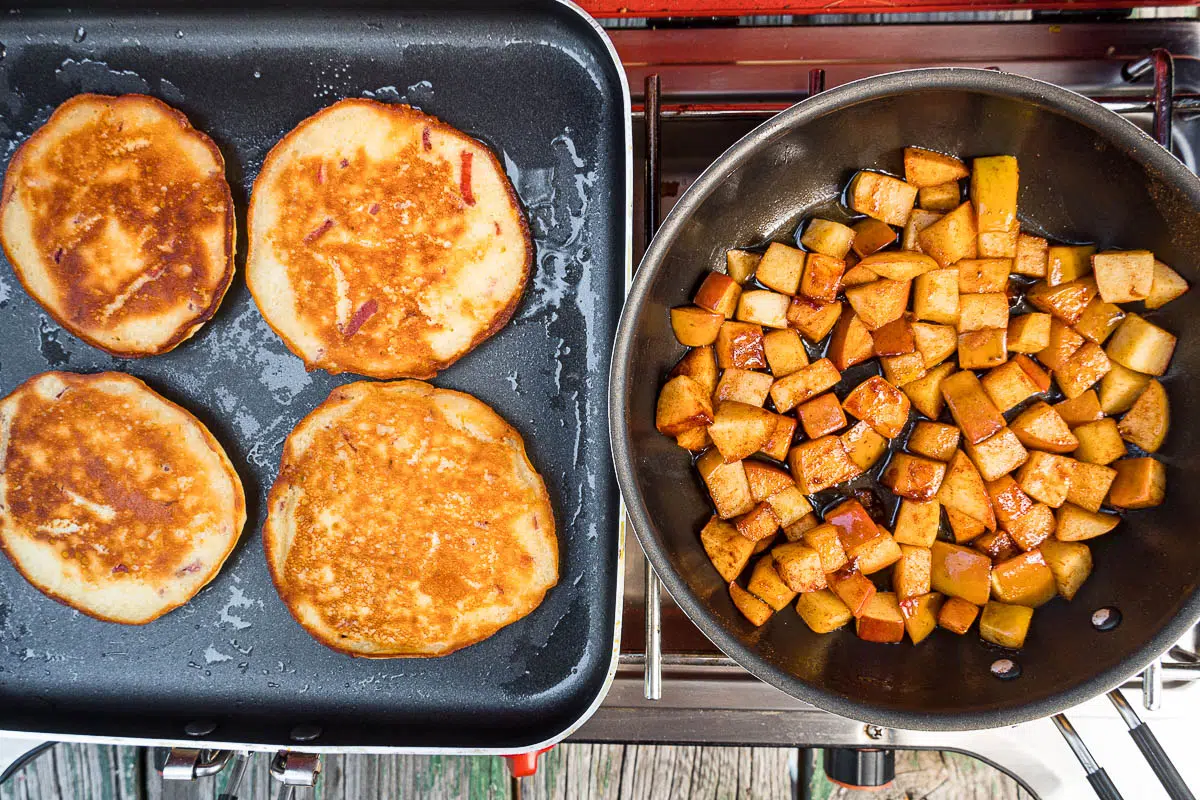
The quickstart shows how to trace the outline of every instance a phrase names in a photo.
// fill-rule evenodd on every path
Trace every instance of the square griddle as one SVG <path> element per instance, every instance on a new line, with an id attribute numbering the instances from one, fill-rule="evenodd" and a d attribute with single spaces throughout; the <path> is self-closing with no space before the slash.
<path id="1" fill-rule="evenodd" d="M 218 313 L 195 337 L 166 355 L 137 360 L 113 358 L 64 332 L 23 290 L 8 264 L 0 265 L 0 396 L 45 369 L 129 372 L 198 416 L 225 447 L 246 485 L 248 520 L 237 548 L 215 580 L 187 605 L 143 627 L 94 621 L 41 595 L 0 558 L 0 730 L 56 738 L 181 741 L 189 721 L 217 724 L 192 746 L 297 747 L 314 750 L 433 750 L 515 752 L 543 746 L 564 736 L 590 714 L 608 686 L 618 638 L 622 560 L 618 494 L 611 463 L 606 406 L 609 356 L 629 262 L 629 99 L 622 72 L 602 32 L 574 6 L 553 2 L 511 4 L 482 2 L 400 9 L 244 11 L 211 7 L 202 11 L 18 11 L 0 16 L 0 153 L 3 163 L 61 102 L 80 92 L 152 94 L 184 112 L 222 148 L 237 210 L 238 273 Z M 261 541 L 266 494 L 275 478 L 284 439 L 295 424 L 336 386 L 360 377 L 307 371 L 264 322 L 243 282 L 246 201 L 269 147 L 302 120 L 340 98 L 356 96 L 414 104 L 487 143 L 497 152 L 528 213 L 537 251 L 530 283 L 511 324 L 431 382 L 477 395 L 518 429 L 552 496 L 560 545 L 560 581 L 533 613 L 478 644 L 442 658 L 367 660 L 337 654 L 312 640 L 290 616 L 268 578 Z M 298 744 L 293 728 L 316 725 L 321 735 Z"/>

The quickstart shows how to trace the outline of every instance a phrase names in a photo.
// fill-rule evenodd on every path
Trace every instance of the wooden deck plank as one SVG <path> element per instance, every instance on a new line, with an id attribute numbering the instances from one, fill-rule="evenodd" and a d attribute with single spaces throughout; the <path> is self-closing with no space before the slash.
<path id="1" fill-rule="evenodd" d="M 523 781 L 522 800 L 675 800 L 721 800 L 739 798 L 770 800 L 791 798 L 792 750 L 775 748 L 716 748 L 639 745 L 570 744 L 560 746 L 542 756 L 538 775 Z M 225 787 L 227 774 L 190 783 L 164 784 L 154 770 L 150 750 L 62 744 L 33 761 L 0 788 L 0 800 L 214 800 Z M 417 796 L 425 800 L 511 800 L 507 767 L 503 759 L 486 757 L 327 756 L 315 796 L 320 800 L 392 800 Z M 897 781 L 883 792 L 854 792 L 834 786 L 824 779 L 819 760 L 811 789 L 814 800 L 900 800 L 911 797 L 938 800 L 1033 800 L 1011 778 L 978 760 L 960 754 L 925 751 L 897 752 Z M 254 755 L 238 794 L 239 800 L 275 800 L 279 785 L 269 777 L 269 756 Z"/>

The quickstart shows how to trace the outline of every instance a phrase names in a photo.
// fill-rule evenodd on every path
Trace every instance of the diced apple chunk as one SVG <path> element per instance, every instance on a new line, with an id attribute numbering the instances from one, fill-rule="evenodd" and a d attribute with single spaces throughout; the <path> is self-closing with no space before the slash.
<path id="1" fill-rule="evenodd" d="M 1023 648 L 1033 615 L 1033 609 L 1029 607 L 1002 603 L 995 601 L 989 601 L 984 608 L 980 620 L 980 636 L 986 641 L 999 646 L 1014 649 Z"/>
<path id="2" fill-rule="evenodd" d="M 837 529 L 829 524 L 822 524 L 805 532 L 802 537 L 804 543 L 816 551 L 820 560 L 823 571 L 827 573 L 833 572 L 845 566 L 849 560 Z"/>
<path id="3" fill-rule="evenodd" d="M 937 419 L 941 414 L 945 403 L 942 391 L 942 385 L 945 379 L 955 371 L 955 366 L 951 363 L 944 363 L 928 370 L 925 376 L 905 384 L 901 389 L 919 413 L 930 419 Z"/>
<path id="4" fill-rule="evenodd" d="M 770 396 L 778 412 L 785 413 L 798 405 L 835 386 L 841 380 L 841 374 L 829 359 L 821 359 L 773 383 L 770 390 Z"/>
<path id="5" fill-rule="evenodd" d="M 900 604 L 906 631 L 914 645 L 924 641 L 937 625 L 937 617 L 944 600 L 944 596 L 936 592 L 931 592 L 926 594 L 901 600 Z"/>
<path id="6" fill-rule="evenodd" d="M 738 283 L 743 284 L 754 275 L 758 265 L 762 258 L 762 254 L 740 249 L 733 249 L 726 252 L 726 265 L 728 275 Z"/>
<path id="7" fill-rule="evenodd" d="M 715 348 L 718 366 L 723 369 L 733 367 L 744 369 L 764 369 L 768 367 L 763 346 L 763 333 L 761 325 L 727 320 L 718 331 Z"/>
<path id="8" fill-rule="evenodd" d="M 1145 307 L 1152 310 L 1159 308 L 1182 295 L 1188 290 L 1188 285 L 1185 279 L 1164 263 L 1156 260 L 1154 266 L 1152 285 L 1150 294 L 1144 301 Z"/>
<path id="9" fill-rule="evenodd" d="M 843 448 L 859 473 L 866 472 L 883 457 L 887 450 L 888 440 L 873 429 L 867 423 L 860 421 L 840 436 Z"/>
<path id="10" fill-rule="evenodd" d="M 844 626 L 854 618 L 849 608 L 830 589 L 823 589 L 818 591 L 800 594 L 796 602 L 796 610 L 798 614 L 813 632 L 820 634 L 830 633 Z"/>
<path id="11" fill-rule="evenodd" d="M 910 251 L 920 253 L 919 233 L 942 217 L 941 213 L 915 207 L 904 227 L 901 238 L 901 248 L 906 251 Z"/>
<path id="12" fill-rule="evenodd" d="M 985 369 L 1004 363 L 1007 358 L 1006 328 L 978 330 L 960 334 L 958 344 L 959 367 L 964 370 Z"/>
<path id="13" fill-rule="evenodd" d="M 958 270 L 951 268 L 929 271 L 917 277 L 914 282 L 913 308 L 916 319 L 950 325 L 957 325 L 960 311 L 959 306 L 960 299 L 958 283 Z"/>
<path id="14" fill-rule="evenodd" d="M 872 334 L 874 346 L 874 354 L 880 356 L 893 356 L 916 353 L 915 334 L 911 322 L 905 315 L 877 329 Z"/>
<path id="15" fill-rule="evenodd" d="M 1116 470 L 1104 465 L 1092 464 L 1072 459 L 1071 464 L 1072 473 L 1067 498 L 1067 502 L 1093 512 L 1099 511 L 1117 474 Z"/>
<path id="16" fill-rule="evenodd" d="M 1054 512 L 1050 507 L 1043 503 L 1037 503 L 1027 512 L 1011 522 L 1007 527 L 1007 531 L 1016 544 L 1023 550 L 1031 550 L 1039 546 L 1053 536 L 1057 524 Z"/>
<path id="17" fill-rule="evenodd" d="M 865 257 L 894 243 L 896 239 L 896 232 L 886 223 L 877 219 L 869 217 L 855 224 L 853 228 L 855 235 L 852 245 L 854 252 L 861 257 Z"/>
<path id="18" fill-rule="evenodd" d="M 840 430 L 847 426 L 847 419 L 837 398 L 833 393 L 824 393 L 798 406 L 797 413 L 805 433 L 810 439 L 816 439 L 820 437 Z"/>
<path id="19" fill-rule="evenodd" d="M 1081 542 L 1063 542 L 1052 538 L 1043 543 L 1040 549 L 1043 556 L 1054 576 L 1058 594 L 1068 601 L 1072 600 L 1092 572 L 1093 561 L 1089 546 Z"/>
<path id="20" fill-rule="evenodd" d="M 1014 470 L 1026 461 L 1028 454 L 1024 447 L 1013 432 L 1009 428 L 1005 427 L 991 437 L 977 444 L 973 444 L 968 441 L 963 443 L 964 449 L 976 466 L 985 481 L 994 480 Z"/>
<path id="21" fill-rule="evenodd" d="M 1040 313 L 1029 313 L 1011 317 L 1008 324 L 1007 346 L 1010 351 L 1031 354 L 1036 353 L 1044 349 L 1049 345 L 1051 318 L 1050 314 Z"/>
<path id="22" fill-rule="evenodd" d="M 918 204 L 923 209 L 944 213 L 953 210 L 961 204 L 961 189 L 957 181 L 934 186 L 920 188 L 918 194 Z"/>
<path id="23" fill-rule="evenodd" d="M 1129 410 L 1150 381 L 1151 376 L 1136 372 L 1111 361 L 1111 370 L 1101 379 L 1099 391 L 1099 408 L 1107 415 L 1117 414 Z"/>
<path id="24" fill-rule="evenodd" d="M 922 420 L 916 423 L 907 441 L 907 449 L 915 454 L 941 461 L 948 462 L 958 448 L 961 436 L 958 428 L 947 424 Z"/>
<path id="25" fill-rule="evenodd" d="M 996 528 L 996 518 L 982 478 L 975 466 L 964 452 L 960 450 L 955 453 L 950 462 L 938 493 L 938 499 L 947 509 L 952 508 L 981 523 L 989 530 Z"/>
<path id="26" fill-rule="evenodd" d="M 684 346 L 691 347 L 710 345 L 715 341 L 721 326 L 725 320 L 724 316 L 695 306 L 685 306 L 671 309 L 671 324 L 677 340 Z"/>
<path id="27" fill-rule="evenodd" d="M 982 294 L 962 294 L 959 298 L 959 315 L 958 330 L 962 333 L 990 329 L 1007 328 L 1009 307 L 1007 295 L 1003 292 Z"/>
<path id="28" fill-rule="evenodd" d="M 894 438 L 900 434 L 907 422 L 911 406 L 909 399 L 899 390 L 882 378 L 873 375 L 853 390 L 843 402 L 843 408 L 858 419 L 866 422 L 879 433 L 888 438 Z"/>
<path id="29" fill-rule="evenodd" d="M 857 467 L 849 458 L 838 436 L 828 435 L 815 440 L 805 442 L 793 448 L 788 456 L 789 466 L 798 486 L 804 494 L 813 494 L 848 480 L 861 474 Z"/>
<path id="30" fill-rule="evenodd" d="M 701 542 L 710 560 L 724 581 L 732 581 L 743 571 L 751 556 L 755 544 L 739 534 L 734 526 L 718 518 L 713 516 L 700 533 Z"/>
<path id="31" fill-rule="evenodd" d="M 1061 506 L 1065 501 L 1069 488 L 1072 471 L 1070 460 L 1063 456 L 1034 450 L 1030 452 L 1026 462 L 1017 473 L 1016 479 L 1022 490 L 1035 499 L 1054 508 Z"/>
<path id="32" fill-rule="evenodd" d="M 971 547 L 985 554 L 994 562 L 1005 561 L 1020 554 L 1022 550 L 1005 530 L 998 530 L 984 533 L 971 542 Z"/>
<path id="33" fill-rule="evenodd" d="M 1042 390 L 1017 361 L 1011 361 L 994 368 L 984 375 L 980 382 L 988 397 L 1000 412 L 1007 412 Z"/>
<path id="34" fill-rule="evenodd" d="M 1095 252 L 1095 247 L 1090 245 L 1080 246 L 1053 246 L 1049 248 L 1046 280 L 1049 286 L 1054 287 L 1077 280 L 1091 272 L 1091 257 Z"/>
<path id="35" fill-rule="evenodd" d="M 815 301 L 799 295 L 792 299 L 787 315 L 789 325 L 798 330 L 808 341 L 817 342 L 827 336 L 837 321 L 843 306 L 842 302 L 827 303 Z"/>
<path id="36" fill-rule="evenodd" d="M 797 423 L 796 418 L 789 416 L 775 414 L 776 425 L 771 437 L 760 451 L 766 455 L 778 461 L 785 461 L 792 444 Z"/>
<path id="37" fill-rule="evenodd" d="M 714 448 L 704 453 L 698 460 L 696 465 L 714 503 L 718 516 L 723 519 L 729 519 L 748 512 L 754 507 L 755 503 L 752 497 L 742 462 L 725 463 L 718 450 Z"/>
<path id="38" fill-rule="evenodd" d="M 867 603 L 861 615 L 856 619 L 856 632 L 859 638 L 869 641 L 883 643 L 896 643 L 902 641 L 905 632 L 904 619 L 901 613 L 897 595 L 892 592 L 877 592 Z"/>
<path id="39" fill-rule="evenodd" d="M 980 442 L 998 432 L 1005 424 L 1004 418 L 984 390 L 978 378 L 971 371 L 962 371 L 948 377 L 942 381 L 941 390 L 953 418 L 967 440 L 976 443 Z"/>
<path id="40" fill-rule="evenodd" d="M 1117 303 L 1132 302 L 1146 299 L 1149 295 L 1153 284 L 1155 256 L 1149 251 L 1137 250 L 1135 251 L 1109 251 L 1095 254 L 1091 257 L 1092 265 L 1100 295 L 1106 303 Z"/>
<path id="41" fill-rule="evenodd" d="M 923 251 L 935 259 L 942 268 L 949 267 L 964 258 L 975 258 L 978 253 L 978 233 L 975 211 L 970 202 L 966 202 L 951 211 L 919 234 L 918 240 Z"/>
<path id="42" fill-rule="evenodd" d="M 1153 507 L 1161 504 L 1165 498 L 1166 481 L 1165 468 L 1161 462 L 1149 457 L 1121 459 L 1113 465 L 1117 473 L 1109 491 L 1108 502 L 1115 507 L 1122 509 L 1137 509 Z"/>
<path id="43" fill-rule="evenodd" d="M 928 374 L 921 353 L 913 352 L 907 354 L 892 356 L 881 356 L 880 361 L 886 380 L 896 387 L 901 387 Z"/>
<path id="44" fill-rule="evenodd" d="M 735 582 L 731 580 L 728 587 L 735 607 L 742 613 L 744 617 L 758 628 L 767 622 L 773 614 L 773 610 L 767 603 L 741 587 Z"/>
<path id="45" fill-rule="evenodd" d="M 1072 429 L 1078 426 L 1104 418 L 1104 413 L 1094 391 L 1088 391 L 1077 397 L 1059 402 L 1052 407 Z"/>
<path id="46" fill-rule="evenodd" d="M 928 501 L 936 496 L 944 478 L 946 470 L 946 463 L 904 453 L 895 453 L 879 480 L 895 494 L 901 497 L 919 501 Z"/>
<path id="47" fill-rule="evenodd" d="M 856 569 L 847 567 L 830 574 L 827 578 L 831 590 L 847 607 L 853 616 L 857 618 L 863 614 L 868 603 L 877 591 L 872 581 Z"/>
<path id="48" fill-rule="evenodd" d="M 986 482 L 986 489 L 1000 527 L 1006 527 L 1033 508 L 1034 502 L 1010 476 L 1006 475 Z"/>
<path id="49" fill-rule="evenodd" d="M 762 502 L 757 505 L 748 513 L 743 515 L 736 520 L 735 526 L 739 534 L 752 541 L 757 542 L 774 536 L 779 527 L 779 522 L 769 504 Z"/>
<path id="50" fill-rule="evenodd" d="M 938 613 L 938 626 L 953 633 L 961 635 L 966 633 L 974 622 L 979 612 L 979 606 L 959 597 L 948 597 L 942 605 Z"/>
<path id="51" fill-rule="evenodd" d="M 1013 558 L 995 565 L 991 572 L 991 595 L 1001 602 L 1035 608 L 1045 604 L 1057 594 L 1057 587 L 1054 576 L 1039 550 L 1031 550 Z"/>
<path id="52" fill-rule="evenodd" d="M 752 571 L 746 587 L 748 591 L 771 606 L 774 611 L 779 611 L 788 606 L 796 596 L 796 592 L 786 585 L 779 576 L 772 556 L 766 555 L 757 561 Z"/>
<path id="53" fill-rule="evenodd" d="M 827 356 L 838 370 L 844 370 L 853 365 L 867 361 L 874 356 L 874 341 L 871 333 L 852 308 L 846 307 L 842 311 L 834 327 L 827 352 Z"/>
<path id="54" fill-rule="evenodd" d="M 1118 307 L 1098 297 L 1090 302 L 1075 325 L 1075 330 L 1085 338 L 1101 346 L 1125 317 L 1125 312 Z"/>
<path id="55" fill-rule="evenodd" d="M 736 313 L 736 320 L 776 329 L 788 328 L 787 311 L 791 302 L 790 296 L 767 290 L 747 290 L 742 293 Z"/>
<path id="56" fill-rule="evenodd" d="M 805 262 L 805 268 L 799 289 L 801 294 L 814 300 L 824 302 L 833 302 L 841 288 L 841 280 L 846 266 L 843 260 L 817 253 L 809 253 Z"/>
<path id="57" fill-rule="evenodd" d="M 778 292 L 788 295 L 796 294 L 804 267 L 806 255 L 804 251 L 776 242 L 771 242 L 758 265 L 755 277 L 763 285 Z"/>
<path id="58" fill-rule="evenodd" d="M 879 173 L 864 171 L 857 173 L 850 186 L 849 201 L 851 209 L 894 226 L 903 226 L 915 204 L 918 188 L 893 177 Z"/>
<path id="59" fill-rule="evenodd" d="M 832 221 L 820 218 L 811 220 L 800 240 L 802 245 L 812 251 L 837 259 L 844 259 L 849 251 L 855 236 L 854 230 L 848 226 Z"/>
<path id="60" fill-rule="evenodd" d="M 1075 459 L 1094 464 L 1107 465 L 1126 454 L 1126 447 L 1120 435 L 1117 422 L 1110 418 L 1106 418 L 1077 426 L 1073 430 L 1080 443 L 1074 454 Z"/>
<path id="61" fill-rule="evenodd" d="M 923 188 L 945 184 L 968 176 L 970 172 L 962 160 L 955 157 L 917 147 L 905 147 L 904 153 L 905 181 L 911 185 Z"/>
<path id="62" fill-rule="evenodd" d="M 771 552 L 778 572 L 783 581 L 788 587 L 797 592 L 810 592 L 825 588 L 827 584 L 818 553 L 804 542 L 790 542 L 775 547 Z"/>
<path id="63" fill-rule="evenodd" d="M 791 328 L 783 330 L 772 330 L 763 336 L 763 348 L 770 370 L 775 378 L 780 378 L 790 374 L 809 364 L 808 356 L 798 332 Z"/>
<path id="64" fill-rule="evenodd" d="M 879 252 L 865 257 L 860 261 L 859 265 L 872 271 L 881 278 L 897 281 L 907 281 L 938 267 L 937 261 L 926 255 L 906 250 Z"/>
<path id="65" fill-rule="evenodd" d="M 766 500 L 779 520 L 781 526 L 789 526 L 812 512 L 812 506 L 798 486 L 792 486 L 770 496 Z"/>
<path id="66" fill-rule="evenodd" d="M 947 520 L 955 543 L 960 544 L 970 543 L 985 533 L 986 529 L 984 523 L 969 516 L 952 507 L 945 507 Z"/>
<path id="67" fill-rule="evenodd" d="M 1037 278 L 1044 278 L 1047 272 L 1048 258 L 1048 242 L 1043 238 L 1021 233 L 1018 239 L 1017 252 L 1012 271 L 1017 274 Z"/>
<path id="68" fill-rule="evenodd" d="M 1169 364 L 1177 341 L 1175 336 L 1147 321 L 1139 315 L 1129 314 L 1122 322 L 1110 339 L 1106 348 L 1107 355 L 1114 361 L 1134 371 L 1159 377 L 1165 373 Z"/>
<path id="69" fill-rule="evenodd" d="M 736 310 L 742 289 L 738 282 L 728 275 L 721 273 L 711 272 L 706 275 L 694 297 L 694 303 L 698 306 L 712 312 L 722 314 L 726 319 L 731 318 Z"/>
<path id="70" fill-rule="evenodd" d="M 900 545 L 902 554 L 893 571 L 892 584 L 898 596 L 901 600 L 930 592 L 930 580 L 931 560 L 929 548 L 907 545 Z"/>
<path id="71" fill-rule="evenodd" d="M 1101 347 L 1093 341 L 1086 341 L 1055 373 L 1060 387 L 1067 398 L 1077 397 L 1097 383 L 1111 368 L 1111 362 Z"/>
<path id="72" fill-rule="evenodd" d="M 1057 526 L 1055 535 L 1058 540 L 1066 542 L 1087 540 L 1108 533 L 1118 525 L 1121 519 L 1118 515 L 1093 512 L 1067 503 L 1056 511 Z"/>
<path id="73" fill-rule="evenodd" d="M 710 436 L 726 463 L 739 461 L 759 451 L 769 440 L 775 428 L 775 415 L 760 407 L 735 401 L 724 401 L 717 408 L 713 421 L 708 430 Z"/>
<path id="74" fill-rule="evenodd" d="M 1012 266 L 1012 258 L 982 258 L 980 259 L 965 259 L 958 262 L 956 266 L 959 274 L 959 292 L 964 294 L 1004 293 L 1007 289 Z"/>
<path id="75" fill-rule="evenodd" d="M 1070 325 L 1074 325 L 1082 316 L 1087 307 L 1097 297 L 1098 291 L 1094 278 L 1088 277 L 1052 286 L 1045 282 L 1037 282 L 1026 292 L 1026 298 L 1034 307 L 1055 317 Z"/>
<path id="76" fill-rule="evenodd" d="M 1151 380 L 1134 404 L 1118 424 L 1118 431 L 1123 439 L 1150 453 L 1156 452 L 1162 445 L 1168 432 L 1170 412 L 1167 395 L 1161 384 L 1156 380 Z"/>
<path id="77" fill-rule="evenodd" d="M 934 590 L 953 597 L 959 597 L 976 605 L 986 604 L 990 593 L 991 560 L 985 555 L 973 549 L 936 540 L 931 547 L 931 584 Z"/>
<path id="78" fill-rule="evenodd" d="M 916 501 L 902 498 L 896 520 L 894 539 L 898 543 L 929 548 L 937 538 L 940 525 L 941 505 L 937 498 L 926 501 Z"/>
<path id="79" fill-rule="evenodd" d="M 892 565 L 900 559 L 902 554 L 898 544 L 894 540 L 892 536 L 885 531 L 881 531 L 880 535 L 847 550 L 847 555 L 851 562 L 855 564 L 860 572 L 865 575 L 872 574 Z"/>
<path id="80" fill-rule="evenodd" d="M 713 401 L 718 404 L 727 401 L 735 401 L 761 407 L 765 403 L 774 382 L 771 376 L 765 373 L 731 367 L 724 370 L 713 394 Z"/>
<path id="81" fill-rule="evenodd" d="M 1071 453 L 1078 447 L 1079 441 L 1067 424 L 1055 409 L 1043 402 L 1037 402 L 1023 412 L 1011 423 L 1010 427 L 1023 445 L 1027 448 L 1061 454 Z"/>
<path id="82" fill-rule="evenodd" d="M 674 437 L 692 428 L 708 425 L 713 419 L 713 410 L 710 396 L 698 382 L 683 374 L 668 381 L 659 393 L 656 412 L 656 427 L 662 434 Z"/>
<path id="83" fill-rule="evenodd" d="M 918 322 L 911 324 L 916 349 L 920 354 L 926 368 L 931 368 L 945 360 L 957 350 L 957 332 L 953 326 Z"/>
<path id="84" fill-rule="evenodd" d="M 846 299 L 869 330 L 875 330 L 902 316 L 908 304 L 911 283 L 907 281 L 896 281 L 881 279 L 871 283 L 855 286 L 845 290 Z"/>
<path id="85" fill-rule="evenodd" d="M 1017 225 L 1018 166 L 1016 158 L 1010 155 L 995 156 L 975 158 L 972 163 L 970 196 L 976 212 L 978 229 L 982 242 L 984 234 L 1003 234 L 1014 230 Z M 1011 252 L 998 252 L 994 254 L 1011 257 L 1016 255 L 1016 238 L 1014 235 Z"/>
<path id="86" fill-rule="evenodd" d="M 755 502 L 765 501 L 771 496 L 788 488 L 794 486 L 794 481 L 786 470 L 776 466 L 759 461 L 746 460 L 743 465 L 751 495 Z"/>

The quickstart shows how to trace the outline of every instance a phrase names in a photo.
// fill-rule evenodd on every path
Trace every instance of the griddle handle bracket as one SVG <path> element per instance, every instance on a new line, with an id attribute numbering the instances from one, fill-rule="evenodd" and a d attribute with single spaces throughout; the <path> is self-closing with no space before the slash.
<path id="1" fill-rule="evenodd" d="M 160 769 L 163 780 L 182 781 L 191 781 L 204 777 L 215 775 L 223 770 L 235 752 L 231 750 L 207 750 L 192 748 L 170 748 L 162 760 Z"/>
<path id="2" fill-rule="evenodd" d="M 1103 768 L 1101 768 L 1074 727 L 1065 715 L 1060 713 L 1054 716 L 1052 720 L 1062 736 L 1085 770 L 1089 782 L 1100 800 L 1123 800 L 1122 796 Z"/>
<path id="3" fill-rule="evenodd" d="M 1182 777 L 1146 723 L 1142 720 L 1118 688 L 1107 695 L 1128 727 L 1130 735 L 1163 786 L 1171 800 L 1195 800 L 1194 796 L 1187 786 Z"/>

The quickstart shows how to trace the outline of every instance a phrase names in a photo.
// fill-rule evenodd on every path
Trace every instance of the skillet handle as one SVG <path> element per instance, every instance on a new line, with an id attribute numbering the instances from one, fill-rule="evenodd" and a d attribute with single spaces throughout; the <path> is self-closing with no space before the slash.
<path id="1" fill-rule="evenodd" d="M 1103 768 L 1101 768 L 1096 771 L 1088 774 L 1087 779 L 1092 786 L 1096 794 L 1100 800 L 1123 800 L 1122 796 Z"/>
<path id="2" fill-rule="evenodd" d="M 1194 796 L 1146 723 L 1140 718 L 1119 689 L 1114 689 L 1107 695 L 1129 728 L 1129 733 L 1169 796 L 1173 800 L 1195 800 Z"/>

